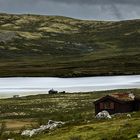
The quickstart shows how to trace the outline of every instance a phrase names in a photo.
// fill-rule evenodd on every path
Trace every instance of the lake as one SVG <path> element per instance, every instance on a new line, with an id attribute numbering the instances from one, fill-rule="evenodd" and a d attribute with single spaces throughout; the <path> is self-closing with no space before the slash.
<path id="1" fill-rule="evenodd" d="M 105 90 L 120 89 L 139 88 L 140 88 L 140 75 L 133 75 L 131 76 L 105 76 L 93 77 L 73 78 L 63 78 L 43 77 L 26 77 L 0 78 L 0 96 L 3 97 L 10 97 L 14 95 L 15 94 L 22 95 L 37 94 L 42 93 L 46 93 L 52 88 L 59 91 L 74 92 L 80 92 L 99 91 Z"/>

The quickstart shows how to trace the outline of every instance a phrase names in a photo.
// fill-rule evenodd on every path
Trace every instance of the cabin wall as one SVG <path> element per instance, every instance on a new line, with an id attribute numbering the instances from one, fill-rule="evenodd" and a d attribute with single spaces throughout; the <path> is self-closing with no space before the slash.
<path id="1" fill-rule="evenodd" d="M 118 103 L 115 110 L 115 113 L 123 113 L 130 112 L 134 111 L 134 107 L 133 102 L 128 102 L 120 104 Z"/>
<path id="2" fill-rule="evenodd" d="M 117 106 L 116 102 L 114 102 L 114 101 L 110 99 L 107 99 L 103 101 L 96 104 L 95 105 L 95 114 L 97 114 L 102 111 L 105 110 L 109 112 L 110 114 L 114 114 L 114 112 L 116 108 L 118 105 Z M 114 108 L 115 109 L 106 109 L 102 108 L 102 110 L 100 104 L 105 104 L 107 102 L 114 103 Z"/>
<path id="3" fill-rule="evenodd" d="M 134 111 L 134 107 L 133 102 L 119 103 L 110 99 L 106 99 L 106 100 L 100 102 L 96 104 L 95 105 L 95 114 L 97 114 L 102 111 L 105 110 L 109 112 L 110 114 L 121 113 L 129 112 Z M 100 107 L 100 103 L 105 103 L 106 102 L 113 102 L 114 104 L 114 108 L 112 109 L 103 109 L 105 108 L 101 109 Z"/>
<path id="4" fill-rule="evenodd" d="M 135 100 L 135 111 L 140 111 L 140 100 Z"/>

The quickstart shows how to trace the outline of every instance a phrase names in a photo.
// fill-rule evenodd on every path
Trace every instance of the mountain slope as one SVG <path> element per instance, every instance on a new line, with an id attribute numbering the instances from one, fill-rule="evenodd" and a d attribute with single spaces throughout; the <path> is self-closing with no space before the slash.
<path id="1" fill-rule="evenodd" d="M 50 16 L 28 15 L 18 15 L 0 14 L 0 76 L 48 76 L 71 77 L 83 76 L 100 75 L 109 75 L 132 74 L 140 74 L 140 20 L 124 21 L 117 22 L 95 21 L 86 21 L 69 18 L 65 17 L 57 16 Z"/>

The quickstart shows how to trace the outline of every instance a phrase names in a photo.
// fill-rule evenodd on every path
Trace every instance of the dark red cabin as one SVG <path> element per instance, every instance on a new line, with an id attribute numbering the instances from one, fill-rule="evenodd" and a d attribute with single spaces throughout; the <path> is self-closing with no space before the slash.
<path id="1" fill-rule="evenodd" d="M 134 94 L 130 93 L 116 93 L 114 94 L 105 96 L 99 99 L 94 102 L 95 106 L 95 114 L 97 114 L 102 111 L 105 110 L 109 112 L 110 114 L 121 113 L 131 112 L 140 110 L 140 98 L 136 97 Z"/>

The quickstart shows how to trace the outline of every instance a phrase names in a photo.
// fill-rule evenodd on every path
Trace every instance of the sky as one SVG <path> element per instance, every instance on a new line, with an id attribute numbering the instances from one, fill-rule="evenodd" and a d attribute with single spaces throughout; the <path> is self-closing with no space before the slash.
<path id="1" fill-rule="evenodd" d="M 0 12 L 3 13 L 7 13 L 26 14 L 30 14 L 49 15 L 57 15 L 71 17 L 81 19 L 103 20 L 122 20 L 135 19 L 139 19 L 140 17 L 140 0 L 0 0 Z"/>

